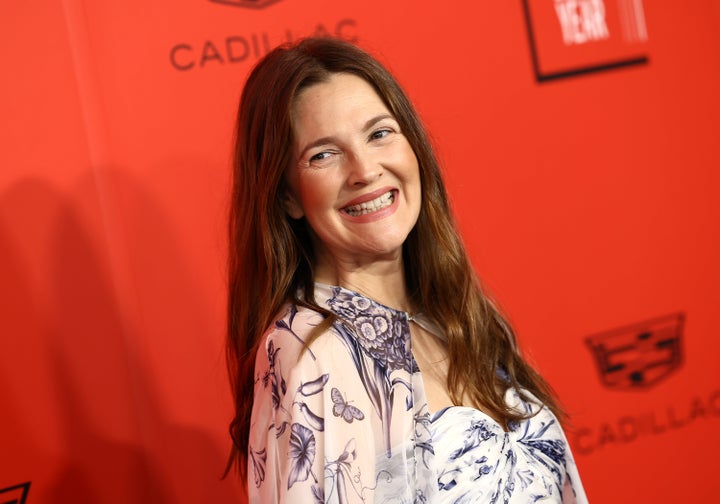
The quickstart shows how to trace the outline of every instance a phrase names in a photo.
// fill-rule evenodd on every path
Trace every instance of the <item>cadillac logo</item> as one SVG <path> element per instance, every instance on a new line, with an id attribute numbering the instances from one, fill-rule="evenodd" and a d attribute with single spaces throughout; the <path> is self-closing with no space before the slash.
<path id="1" fill-rule="evenodd" d="M 209 1 L 240 7 L 260 9 L 280 1 L 282 0 L 211 0 Z"/>
<path id="2" fill-rule="evenodd" d="M 619 328 L 608 332 L 587 337 L 586 343 L 593 353 L 603 384 L 612 389 L 639 389 L 651 387 L 678 369 L 682 364 L 682 337 L 685 315 L 678 313 Z"/>

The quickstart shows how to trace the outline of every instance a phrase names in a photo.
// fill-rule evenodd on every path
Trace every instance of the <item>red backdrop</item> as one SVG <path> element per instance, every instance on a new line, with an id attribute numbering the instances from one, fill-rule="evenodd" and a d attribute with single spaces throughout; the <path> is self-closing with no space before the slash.
<path id="1" fill-rule="evenodd" d="M 105 2 L 44 0 L 6 3 L 2 34 L 0 217 L 0 499 L 20 498 L 30 482 L 27 502 L 243 502 L 241 486 L 235 479 L 220 480 L 229 445 L 226 426 L 232 414 L 223 358 L 225 223 L 233 120 L 242 83 L 257 58 L 282 41 L 320 32 L 353 40 L 385 62 L 405 86 L 433 134 L 461 229 L 477 269 L 513 320 L 527 353 L 558 391 L 573 418 L 568 432 L 591 502 L 708 502 L 714 499 L 715 453 L 720 447 L 720 377 L 717 308 L 720 277 L 720 4 L 715 0 L 643 2 L 639 0 L 507 0 L 492 2 L 376 2 L 209 0 Z"/>

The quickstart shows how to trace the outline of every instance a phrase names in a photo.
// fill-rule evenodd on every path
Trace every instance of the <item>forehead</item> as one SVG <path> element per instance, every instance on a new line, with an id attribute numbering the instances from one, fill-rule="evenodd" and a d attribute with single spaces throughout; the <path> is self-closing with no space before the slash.
<path id="1" fill-rule="evenodd" d="M 322 120 L 326 121 L 341 118 L 348 119 L 356 115 L 359 121 L 363 119 L 358 116 L 374 114 L 380 112 L 388 113 L 387 108 L 373 86 L 364 79 L 353 74 L 345 73 L 332 74 L 327 80 L 309 86 L 298 93 L 293 103 L 291 113 L 293 128 Z"/>

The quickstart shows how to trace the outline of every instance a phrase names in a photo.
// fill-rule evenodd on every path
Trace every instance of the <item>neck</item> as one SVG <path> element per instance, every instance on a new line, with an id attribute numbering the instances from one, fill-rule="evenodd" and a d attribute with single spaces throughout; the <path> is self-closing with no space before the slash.
<path id="1" fill-rule="evenodd" d="M 409 298 L 406 285 L 403 261 L 400 253 L 397 257 L 380 260 L 375 260 L 366 264 L 334 262 L 330 264 L 321 262 L 316 266 L 315 281 L 338 286 L 357 292 L 382 304 L 401 311 L 412 312 L 412 305 Z"/>

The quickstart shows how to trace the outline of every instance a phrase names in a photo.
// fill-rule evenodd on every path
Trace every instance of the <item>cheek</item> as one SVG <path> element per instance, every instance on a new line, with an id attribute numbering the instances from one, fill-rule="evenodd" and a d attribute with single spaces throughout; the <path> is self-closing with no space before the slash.
<path id="1" fill-rule="evenodd" d="M 419 166 L 417 160 L 412 152 L 411 154 L 407 159 L 405 166 L 407 167 L 404 174 L 407 183 L 420 191 L 421 181 Z"/>
<path id="2" fill-rule="evenodd" d="M 302 177 L 299 186 L 299 197 L 304 207 L 306 212 L 317 212 L 332 207 L 335 200 L 333 195 L 338 191 L 332 177 L 328 173 L 316 172 Z"/>
<path id="3" fill-rule="evenodd" d="M 399 165 L 404 167 L 404 175 L 410 180 L 419 180 L 419 166 L 416 154 L 415 153 L 409 143 L 406 140 L 401 147 L 397 150 L 396 154 Z"/>

